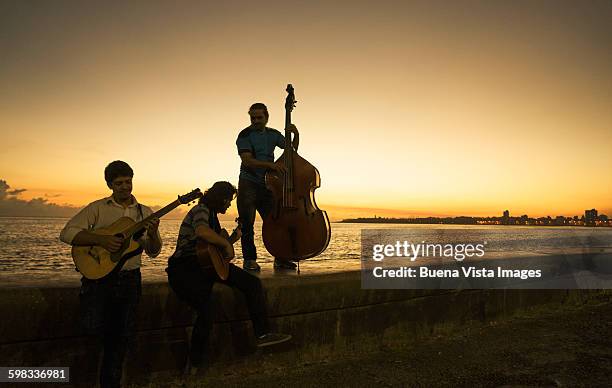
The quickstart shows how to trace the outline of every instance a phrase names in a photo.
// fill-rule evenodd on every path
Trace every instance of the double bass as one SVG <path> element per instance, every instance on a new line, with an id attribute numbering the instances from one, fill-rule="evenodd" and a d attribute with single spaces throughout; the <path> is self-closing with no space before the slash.
<path id="1" fill-rule="evenodd" d="M 292 145 L 291 133 L 286 129 L 291 123 L 291 113 L 296 103 L 293 86 L 289 84 L 286 90 L 288 94 L 285 103 L 285 145 L 284 152 L 274 164 L 285 167 L 286 173 L 281 175 L 275 171 L 267 171 L 265 178 L 266 186 L 272 193 L 274 201 L 272 210 L 264 217 L 262 231 L 264 245 L 270 254 L 277 258 L 298 261 L 314 257 L 323 252 L 328 246 L 331 235 L 331 229 L 327 213 L 317 207 L 314 196 L 314 190 L 320 186 L 320 175 L 316 167 L 299 155 Z"/>

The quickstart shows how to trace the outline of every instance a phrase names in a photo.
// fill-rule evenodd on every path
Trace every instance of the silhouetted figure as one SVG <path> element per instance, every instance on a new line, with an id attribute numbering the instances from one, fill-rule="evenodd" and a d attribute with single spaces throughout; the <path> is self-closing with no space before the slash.
<path id="1" fill-rule="evenodd" d="M 129 340 L 133 337 L 136 311 L 141 292 L 141 254 L 137 254 L 127 260 L 121 270 L 99 280 L 81 279 L 80 302 L 82 323 L 89 333 L 100 336 L 103 344 L 103 359 L 100 374 L 100 386 L 105 387 L 120 387 L 123 363 Z M 112 191 L 112 195 L 89 204 L 69 221 L 61 232 L 60 239 L 68 244 L 80 246 L 100 246 L 111 252 L 118 252 L 124 240 L 116 236 L 95 234 L 90 232 L 110 225 L 122 217 L 129 217 L 139 222 L 153 213 L 151 209 L 138 203 L 132 192 L 133 171 L 128 164 L 122 161 L 114 161 L 105 168 L 105 179 L 108 186 Z M 155 257 L 160 253 L 162 244 L 158 229 L 159 219 L 153 218 L 145 224 L 146 231 L 139 240 L 148 256 Z"/>
<path id="2" fill-rule="evenodd" d="M 244 262 L 243 269 L 257 271 L 261 269 L 257 262 L 257 254 L 254 242 L 254 233 L 253 226 L 257 211 L 263 219 L 273 207 L 273 195 L 265 186 L 265 174 L 267 170 L 273 170 L 283 173 L 274 162 L 274 147 L 285 148 L 285 138 L 278 130 L 266 127 L 269 116 L 266 106 L 262 103 L 255 103 L 250 108 L 248 113 L 250 117 L 251 125 L 240 132 L 236 141 L 237 149 L 242 161 L 240 171 L 237 203 L 239 215 L 243 225 L 241 243 Z M 274 267 L 284 269 L 295 269 L 297 265 L 286 259 L 275 258 Z M 299 132 L 293 124 L 286 129 L 293 134 L 293 148 L 297 150 L 299 143 Z"/>

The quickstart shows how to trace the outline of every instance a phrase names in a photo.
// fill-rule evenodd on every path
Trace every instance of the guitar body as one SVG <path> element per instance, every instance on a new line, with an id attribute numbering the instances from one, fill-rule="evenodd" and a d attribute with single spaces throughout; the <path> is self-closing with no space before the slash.
<path id="1" fill-rule="evenodd" d="M 196 254 L 198 261 L 202 268 L 206 268 L 213 266 L 220 279 L 227 280 L 229 273 L 229 264 L 232 258 L 224 258 L 220 249 L 213 244 L 210 244 L 202 239 L 198 239 L 196 243 Z M 221 234 L 227 239 L 229 235 L 224 229 Z"/>
<path id="2" fill-rule="evenodd" d="M 141 252 L 140 244 L 130 238 L 125 240 L 123 245 L 119 251 L 112 253 L 101 247 L 97 246 L 72 246 L 72 256 L 75 264 L 82 275 L 89 279 L 94 280 L 100 279 L 110 274 L 115 270 L 120 270 L 127 259 L 136 255 Z M 136 222 L 128 217 L 122 217 L 107 227 L 94 230 L 92 233 L 102 235 L 122 235 L 122 232 L 133 226 Z"/>

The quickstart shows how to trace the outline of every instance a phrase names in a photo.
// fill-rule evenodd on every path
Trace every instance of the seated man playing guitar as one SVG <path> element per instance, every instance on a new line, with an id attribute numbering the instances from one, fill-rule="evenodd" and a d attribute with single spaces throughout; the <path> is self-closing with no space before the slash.
<path id="1" fill-rule="evenodd" d="M 100 387 L 119 387 L 122 373 L 122 366 L 129 340 L 133 335 L 136 310 L 140 295 L 141 285 L 140 267 L 142 250 L 138 250 L 122 266 L 103 278 L 92 280 L 83 275 L 80 293 L 81 318 L 86 329 L 92 334 L 100 335 L 103 340 L 104 355 L 100 375 Z M 131 194 L 133 171 L 129 165 L 122 161 L 114 161 L 107 166 L 104 172 L 107 185 L 112 191 L 112 195 L 89 204 L 69 221 L 61 232 L 60 238 L 63 242 L 76 246 L 99 246 L 110 252 L 118 252 L 125 243 L 121 237 L 96 233 L 124 217 L 143 222 L 145 232 L 137 239 L 149 257 L 156 257 L 160 252 L 162 244 L 158 229 L 159 219 L 155 217 L 148 217 L 153 214 L 151 209 L 137 202 L 136 198 Z"/>
<path id="2" fill-rule="evenodd" d="M 199 203 L 190 210 L 181 224 L 175 253 L 169 258 L 167 271 L 170 286 L 179 297 L 197 311 L 197 316 L 192 333 L 189 365 L 190 373 L 195 373 L 198 367 L 205 366 L 206 353 L 213 321 L 212 306 L 212 289 L 215 282 L 220 282 L 239 289 L 245 295 L 249 312 L 257 339 L 257 346 L 266 346 L 288 341 L 292 336 L 278 333 L 270 333 L 264 294 L 259 278 L 230 263 L 227 276 L 218 272 L 211 261 L 211 255 L 204 254 L 198 245 L 205 242 L 221 252 L 221 260 L 226 260 L 225 265 L 234 257 L 233 243 L 240 239 L 240 231 L 239 227 L 229 236 L 221 229 L 217 214 L 226 212 L 237 193 L 236 187 L 227 182 L 217 182 L 205 192 Z"/>

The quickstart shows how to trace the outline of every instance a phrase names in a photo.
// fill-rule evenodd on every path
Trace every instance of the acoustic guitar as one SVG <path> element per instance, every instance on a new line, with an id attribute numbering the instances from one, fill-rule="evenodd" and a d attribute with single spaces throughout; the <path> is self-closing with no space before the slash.
<path id="1" fill-rule="evenodd" d="M 227 280 L 229 273 L 229 264 L 234 257 L 228 258 L 224 257 L 222 250 L 217 246 L 202 239 L 198 238 L 196 245 L 196 255 L 199 263 L 202 268 L 209 268 L 210 266 L 214 267 L 215 271 L 221 280 Z M 221 236 L 229 241 L 232 238 L 224 228 L 221 232 Z M 241 229 L 240 219 L 236 218 L 237 225 L 232 234 L 233 237 L 238 230 Z"/>
<path id="2" fill-rule="evenodd" d="M 198 188 L 191 192 L 182 196 L 168 205 L 140 221 L 136 222 L 128 217 L 122 217 L 107 227 L 94 230 L 90 233 L 101 235 L 110 235 L 120 237 L 124 240 L 120 249 L 115 252 L 110 252 L 104 248 L 99 246 L 72 246 L 72 257 L 79 272 L 88 279 L 95 280 L 104 278 L 120 270 L 128 259 L 141 253 L 143 249 L 137 240 L 141 237 L 144 232 L 144 226 L 150 219 L 162 217 L 177 207 L 182 204 L 187 204 L 200 198 L 202 194 Z"/>

